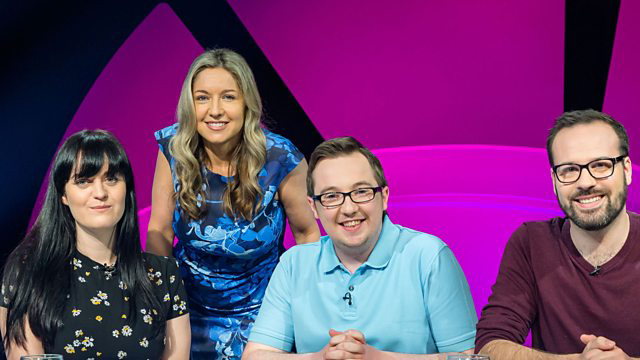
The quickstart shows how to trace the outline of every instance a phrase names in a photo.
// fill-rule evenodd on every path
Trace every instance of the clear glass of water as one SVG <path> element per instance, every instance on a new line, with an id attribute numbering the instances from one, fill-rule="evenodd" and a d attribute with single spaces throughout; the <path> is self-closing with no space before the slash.
<path id="1" fill-rule="evenodd" d="M 63 356 L 62 355 L 54 354 L 41 354 L 37 355 L 29 355 L 21 356 L 20 360 L 63 360 Z"/>
<path id="2" fill-rule="evenodd" d="M 488 355 L 468 354 L 458 354 L 454 355 L 449 355 L 447 356 L 447 360 L 490 360 L 490 358 Z"/>

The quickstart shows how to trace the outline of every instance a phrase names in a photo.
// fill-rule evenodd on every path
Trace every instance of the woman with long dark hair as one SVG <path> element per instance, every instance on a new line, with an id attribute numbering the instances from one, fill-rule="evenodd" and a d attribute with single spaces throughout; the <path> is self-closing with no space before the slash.
<path id="1" fill-rule="evenodd" d="M 153 186 L 153 201 L 146 250 L 162 255 L 171 255 L 175 235 L 179 240 L 173 252 L 179 263 L 191 307 L 192 359 L 239 359 L 262 301 L 267 284 L 282 251 L 286 217 L 297 243 L 317 241 L 320 235 L 315 219 L 306 201 L 305 182 L 307 165 L 302 154 L 289 140 L 261 127 L 262 105 L 253 74 L 244 58 L 229 49 L 217 49 L 204 52 L 194 60 L 184 81 L 177 109 L 178 123 L 156 132 L 156 138 L 160 146 Z"/>
<path id="2" fill-rule="evenodd" d="M 53 353 L 63 354 L 66 359 L 160 359 L 187 359 L 190 340 L 189 319 L 184 288 L 174 260 L 141 252 L 132 169 L 124 150 L 114 136 L 103 130 L 84 130 L 69 137 L 57 153 L 51 171 L 45 201 L 34 226 L 10 256 L 4 268 L 0 306 L 0 326 L 8 359 L 17 359 L 24 354 Z"/>

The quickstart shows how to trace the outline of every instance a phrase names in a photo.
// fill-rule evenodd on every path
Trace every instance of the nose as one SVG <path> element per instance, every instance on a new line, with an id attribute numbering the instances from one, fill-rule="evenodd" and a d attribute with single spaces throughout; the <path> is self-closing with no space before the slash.
<path id="1" fill-rule="evenodd" d="M 594 187 L 596 185 L 597 181 L 589 172 L 587 168 L 583 168 L 582 170 L 581 168 L 581 173 L 579 178 L 576 183 L 579 189 L 580 188 L 586 189 Z"/>
<path id="2" fill-rule="evenodd" d="M 107 198 L 107 193 L 104 182 L 100 180 L 97 180 L 93 182 L 93 197 L 97 199 L 103 200 Z"/>
<path id="3" fill-rule="evenodd" d="M 341 206 L 340 209 L 343 214 L 354 214 L 358 209 L 358 204 L 353 202 L 350 196 L 346 196 L 344 200 L 344 202 Z"/>
<path id="4" fill-rule="evenodd" d="M 209 115 L 215 119 L 216 119 L 220 118 L 223 114 L 224 110 L 220 100 L 218 99 L 213 99 L 209 110 Z"/>

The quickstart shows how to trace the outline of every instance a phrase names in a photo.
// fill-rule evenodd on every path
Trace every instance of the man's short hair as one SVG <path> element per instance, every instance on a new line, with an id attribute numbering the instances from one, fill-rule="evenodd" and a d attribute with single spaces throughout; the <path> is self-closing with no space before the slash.
<path id="1" fill-rule="evenodd" d="M 362 145 L 359 141 L 352 137 L 341 137 L 325 141 L 316 147 L 310 157 L 306 181 L 307 185 L 307 192 L 308 196 L 314 196 L 314 182 L 312 176 L 317 165 L 321 160 L 335 158 L 352 154 L 357 152 L 363 155 L 369 163 L 374 174 L 378 186 L 385 187 L 387 183 L 382 166 L 378 158 L 369 150 Z"/>
<path id="2" fill-rule="evenodd" d="M 552 144 L 557 134 L 560 130 L 582 124 L 587 124 L 598 121 L 604 122 L 612 127 L 619 139 L 620 155 L 629 155 L 629 142 L 627 133 L 623 125 L 607 114 L 595 110 L 589 109 L 587 110 L 579 110 L 566 112 L 557 118 L 553 127 L 550 129 L 546 145 L 549 161 L 551 166 L 555 166 L 552 151 Z"/>

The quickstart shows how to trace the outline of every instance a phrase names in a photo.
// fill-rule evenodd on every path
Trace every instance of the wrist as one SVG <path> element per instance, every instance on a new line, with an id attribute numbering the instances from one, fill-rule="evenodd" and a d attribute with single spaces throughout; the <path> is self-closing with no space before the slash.
<path id="1" fill-rule="evenodd" d="M 395 358 L 391 353 L 384 351 L 379 350 L 369 345 L 366 345 L 366 349 L 367 359 L 376 360 L 394 360 Z"/>
<path id="2" fill-rule="evenodd" d="M 556 355 L 555 359 L 560 360 L 580 360 L 580 358 L 581 354 L 575 353 L 577 354 L 570 354 L 560 355 Z"/>

